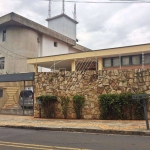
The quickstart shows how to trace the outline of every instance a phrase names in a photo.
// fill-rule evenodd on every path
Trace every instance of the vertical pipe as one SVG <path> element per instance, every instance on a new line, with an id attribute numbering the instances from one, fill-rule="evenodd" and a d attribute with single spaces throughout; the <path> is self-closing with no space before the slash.
<path id="1" fill-rule="evenodd" d="M 144 52 L 142 52 L 142 69 L 144 69 Z"/>
<path id="2" fill-rule="evenodd" d="M 54 58 L 54 73 L 55 71 L 55 56 Z"/>
<path id="3" fill-rule="evenodd" d="M 24 89 L 23 96 L 23 116 L 24 114 L 24 100 L 25 96 L 24 98 L 25 86 L 25 81 L 23 81 L 24 85 Z"/>
<path id="4" fill-rule="evenodd" d="M 33 117 L 34 115 L 34 105 L 35 93 L 35 83 L 34 85 L 35 81 L 32 81 L 33 91 Z"/>
<path id="5" fill-rule="evenodd" d="M 149 125 L 147 112 L 146 102 L 144 98 L 143 101 L 144 112 L 146 123 L 147 130 L 149 130 Z"/>
<path id="6" fill-rule="evenodd" d="M 120 64 L 120 70 L 121 68 L 121 54 L 119 54 L 119 58 Z"/>

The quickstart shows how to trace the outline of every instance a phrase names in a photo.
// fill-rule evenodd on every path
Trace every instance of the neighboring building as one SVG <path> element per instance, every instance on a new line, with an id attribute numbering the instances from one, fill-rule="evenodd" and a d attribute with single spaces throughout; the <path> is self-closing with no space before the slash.
<path id="1" fill-rule="evenodd" d="M 45 27 L 30 20 L 14 13 L 11 13 L 4 16 L 0 17 L 0 67 L 0 73 L 4 74 L 8 73 L 12 73 L 29 72 L 33 70 L 33 66 L 27 65 L 26 60 L 27 62 L 27 58 L 33 58 L 47 56 L 62 54 L 71 53 L 76 53 L 85 51 L 89 51 L 91 50 L 87 48 L 80 45 L 76 44 L 76 27 L 77 21 L 76 21 L 64 14 L 51 18 L 47 19 L 49 26 L 49 28 Z M 38 71 L 42 71 L 41 67 Z M 58 28 L 53 28 L 56 27 Z"/>
<path id="2" fill-rule="evenodd" d="M 145 69 L 150 68 L 150 44 L 148 43 L 149 44 L 145 44 L 129 46 L 113 48 L 97 50 L 73 54 L 68 54 L 53 56 L 44 57 L 40 57 L 36 59 L 28 59 L 28 64 L 33 64 L 31 65 L 46 67 L 50 65 L 51 67 L 52 65 L 55 70 L 57 70 L 60 68 L 64 68 L 68 71 L 76 71 L 95 70 L 103 70 L 122 69 Z"/>

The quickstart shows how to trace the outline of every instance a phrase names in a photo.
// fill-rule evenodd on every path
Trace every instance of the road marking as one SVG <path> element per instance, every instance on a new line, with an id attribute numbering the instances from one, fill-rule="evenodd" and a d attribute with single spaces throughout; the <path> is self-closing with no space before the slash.
<path id="1" fill-rule="evenodd" d="M 20 143 L 8 142 L 0 141 L 0 145 L 3 146 L 4 146 L 8 147 L 6 146 L 11 147 L 19 147 L 33 149 L 46 150 L 50 150 L 59 149 L 62 150 L 60 149 L 64 150 L 62 149 L 67 150 L 91 150 L 89 149 L 85 149 L 73 148 L 65 147 L 51 146 L 42 145 L 30 144 Z"/>
<path id="2" fill-rule="evenodd" d="M 48 149 L 35 147 L 22 146 L 20 145 L 21 146 L 17 145 L 13 145 L 9 144 L 9 145 L 4 144 L 0 144 L 1 146 L 10 147 L 14 147 L 18 148 L 16 147 L 23 148 L 32 149 L 45 150 L 55 150 L 53 149 Z"/>

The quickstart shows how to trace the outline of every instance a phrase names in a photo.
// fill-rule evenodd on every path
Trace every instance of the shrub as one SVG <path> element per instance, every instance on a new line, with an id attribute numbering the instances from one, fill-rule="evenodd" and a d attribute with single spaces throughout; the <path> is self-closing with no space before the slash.
<path id="1" fill-rule="evenodd" d="M 142 105 L 142 101 L 140 100 L 132 100 L 132 93 L 123 93 L 119 94 L 103 94 L 99 96 L 99 100 L 100 118 L 103 119 L 137 119 L 144 119 L 144 114 Z"/>
<path id="2" fill-rule="evenodd" d="M 57 97 L 56 96 L 48 95 L 43 95 L 36 98 L 41 102 L 41 105 L 47 118 L 54 118 L 55 116 L 55 105 L 57 101 L 58 103 Z"/>
<path id="3" fill-rule="evenodd" d="M 76 116 L 77 119 L 81 119 L 82 117 L 82 109 L 84 105 L 85 100 L 84 96 L 80 95 L 74 95 L 73 98 L 73 105 L 75 110 Z"/>
<path id="4" fill-rule="evenodd" d="M 69 101 L 69 97 L 65 96 L 62 96 L 60 97 L 61 101 L 62 113 L 63 113 L 65 120 L 67 117 L 68 109 Z"/>

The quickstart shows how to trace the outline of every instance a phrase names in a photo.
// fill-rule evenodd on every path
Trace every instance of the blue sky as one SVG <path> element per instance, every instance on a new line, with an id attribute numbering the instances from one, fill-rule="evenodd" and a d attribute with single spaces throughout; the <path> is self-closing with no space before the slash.
<path id="1" fill-rule="evenodd" d="M 112 47 L 116 47 L 130 45 L 142 44 L 146 43 L 150 43 L 150 16 L 149 18 L 150 10 L 150 3 L 126 4 L 83 4 L 79 3 L 81 4 L 77 4 L 77 20 L 79 23 L 77 26 L 77 37 L 79 40 L 79 44 L 95 50 L 100 49 Z M 25 17 L 43 25 L 47 27 L 47 23 L 45 20 L 48 15 L 48 1 L 32 0 L 0 0 L 0 17 L 11 12 L 14 12 Z M 62 10 L 61 8 L 62 2 L 52 2 L 52 16 L 60 14 Z M 71 17 L 73 17 L 73 13 L 74 3 L 65 3 L 65 13 Z"/>

